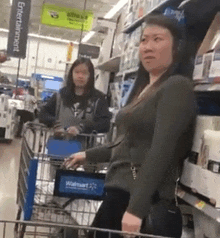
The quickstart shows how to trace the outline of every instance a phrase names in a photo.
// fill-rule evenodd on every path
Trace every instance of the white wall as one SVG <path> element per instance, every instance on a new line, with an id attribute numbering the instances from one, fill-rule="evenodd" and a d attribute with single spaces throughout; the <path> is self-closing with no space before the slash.
<path id="1" fill-rule="evenodd" d="M 29 37 L 27 44 L 26 58 L 21 60 L 19 75 L 19 78 L 31 78 L 32 73 L 36 73 L 49 75 L 61 77 L 64 77 L 65 73 L 67 53 L 67 43 L 51 41 Z M 18 59 L 11 57 L 11 60 L 0 64 L 0 72 L 7 75 L 10 80 L 15 81 L 17 77 Z M 101 90 L 102 92 L 107 93 L 108 84 L 108 80 L 105 79 L 109 77 L 109 73 L 107 76 L 104 72 L 103 75 L 105 80 L 98 80 L 95 85 L 97 89 Z M 7 49 L 8 34 L 0 31 L 0 49 Z M 77 59 L 78 51 L 78 45 L 74 45 L 71 63 Z M 98 62 L 98 58 L 92 61 L 95 67 Z M 38 43 L 39 44 L 38 57 L 37 55 Z M 99 74 L 101 72 L 98 70 L 94 71 Z M 36 62 L 36 57 L 37 59 L 37 65 Z"/>
<path id="2" fill-rule="evenodd" d="M 21 60 L 20 71 L 20 78 L 25 77 L 30 78 L 32 73 L 37 73 L 63 77 L 65 72 L 67 53 L 67 43 L 58 42 L 45 40 L 34 38 L 29 37 L 27 47 L 26 58 Z M 13 75 L 17 75 L 18 59 L 16 58 L 11 58 L 11 60 L 4 63 L 0 65 L 0 71 L 5 74 Z M 7 49 L 7 33 L 0 33 L 0 49 Z M 73 62 L 77 57 L 78 49 L 78 45 L 74 45 L 72 60 Z M 37 51 L 38 45 L 39 43 L 38 58 L 36 65 Z"/>

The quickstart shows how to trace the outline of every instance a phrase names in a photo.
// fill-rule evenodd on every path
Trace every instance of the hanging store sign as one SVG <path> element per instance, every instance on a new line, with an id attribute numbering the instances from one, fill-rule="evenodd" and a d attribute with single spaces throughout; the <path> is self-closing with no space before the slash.
<path id="1" fill-rule="evenodd" d="M 9 29 L 9 33 L 7 51 L 7 55 L 13 57 L 21 58 L 25 58 L 26 56 L 27 37 L 28 33 L 28 26 L 30 11 L 31 1 L 29 0 L 13 0 L 13 3 L 11 9 L 10 25 Z"/>
<path id="2" fill-rule="evenodd" d="M 83 25 L 83 30 L 86 31 L 90 31 L 92 27 L 93 21 L 93 13 L 90 11 L 85 11 L 77 9 L 70 8 L 60 7 L 50 4 L 44 4 L 43 6 L 41 18 L 41 23 L 44 24 L 53 26 L 69 28 L 77 30 L 81 30 Z"/>
<path id="3" fill-rule="evenodd" d="M 74 47 L 74 45 L 71 41 L 68 45 L 67 54 L 67 62 L 70 62 L 72 59 L 72 54 Z"/>
<path id="4" fill-rule="evenodd" d="M 78 53 L 79 57 L 87 58 L 92 59 L 97 59 L 99 56 L 100 51 L 100 47 L 91 45 L 84 44 L 80 44 L 79 46 L 79 50 Z"/>

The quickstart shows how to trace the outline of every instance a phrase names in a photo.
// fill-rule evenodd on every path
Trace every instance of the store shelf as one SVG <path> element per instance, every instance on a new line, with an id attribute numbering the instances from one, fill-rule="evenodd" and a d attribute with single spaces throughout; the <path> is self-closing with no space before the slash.
<path id="1" fill-rule="evenodd" d="M 131 69 L 127 70 L 126 70 L 122 72 L 117 73 L 116 77 L 120 77 L 121 76 L 130 74 L 134 73 L 138 71 L 138 67 L 134 68 Z"/>
<path id="2" fill-rule="evenodd" d="M 198 84 L 200 85 L 196 85 L 194 88 L 194 91 L 202 91 L 200 92 L 205 91 L 220 91 L 220 84 Z"/>
<path id="3" fill-rule="evenodd" d="M 220 209 L 218 209 L 206 203 L 200 199 L 198 198 L 194 195 L 188 193 L 181 188 L 179 188 L 177 194 L 177 196 L 195 208 L 199 210 L 219 223 L 220 223 Z"/>
<path id="4" fill-rule="evenodd" d="M 127 34 L 132 32 L 133 31 L 138 27 L 144 22 L 146 17 L 151 13 L 156 12 L 162 12 L 164 9 L 165 8 L 169 6 L 173 6 L 174 4 L 178 6 L 182 1 L 183 0 L 165 0 L 165 1 L 156 6 L 152 9 L 146 14 L 142 17 L 137 20 L 129 26 L 123 30 L 123 33 L 127 33 Z"/>
<path id="5" fill-rule="evenodd" d="M 121 56 L 117 56 L 113 58 L 112 58 L 109 60 L 103 63 L 96 66 L 96 68 L 102 70 L 112 72 L 118 72 L 119 70 L 120 60 Z"/>

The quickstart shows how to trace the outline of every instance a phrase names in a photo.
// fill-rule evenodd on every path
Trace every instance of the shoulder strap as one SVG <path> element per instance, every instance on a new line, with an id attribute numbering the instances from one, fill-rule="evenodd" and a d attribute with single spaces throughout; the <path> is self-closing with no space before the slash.
<path id="1" fill-rule="evenodd" d="M 61 97 L 59 91 L 56 95 L 56 115 L 55 116 L 57 121 L 59 119 L 59 115 L 61 103 Z"/>

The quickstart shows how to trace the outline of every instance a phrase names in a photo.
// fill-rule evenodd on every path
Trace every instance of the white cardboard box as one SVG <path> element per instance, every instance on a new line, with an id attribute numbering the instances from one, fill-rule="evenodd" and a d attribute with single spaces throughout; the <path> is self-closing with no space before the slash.
<path id="1" fill-rule="evenodd" d="M 216 50 L 214 53 L 213 60 L 212 60 L 209 74 L 209 78 L 213 78 L 213 79 L 217 77 L 220 77 L 220 49 Z"/>
<path id="2" fill-rule="evenodd" d="M 4 127 L 3 128 L 6 126 L 7 120 L 7 111 L 0 111 L 0 127 Z"/>
<path id="3" fill-rule="evenodd" d="M 220 188 L 219 190 L 220 184 L 220 174 L 214 173 L 206 169 L 203 169 L 201 166 L 190 163 L 187 159 L 184 163 L 183 171 L 182 173 L 181 180 L 180 180 L 182 184 L 193 189 L 194 189 L 200 194 L 210 199 L 214 199 L 216 202 L 216 208 L 220 208 Z"/>

